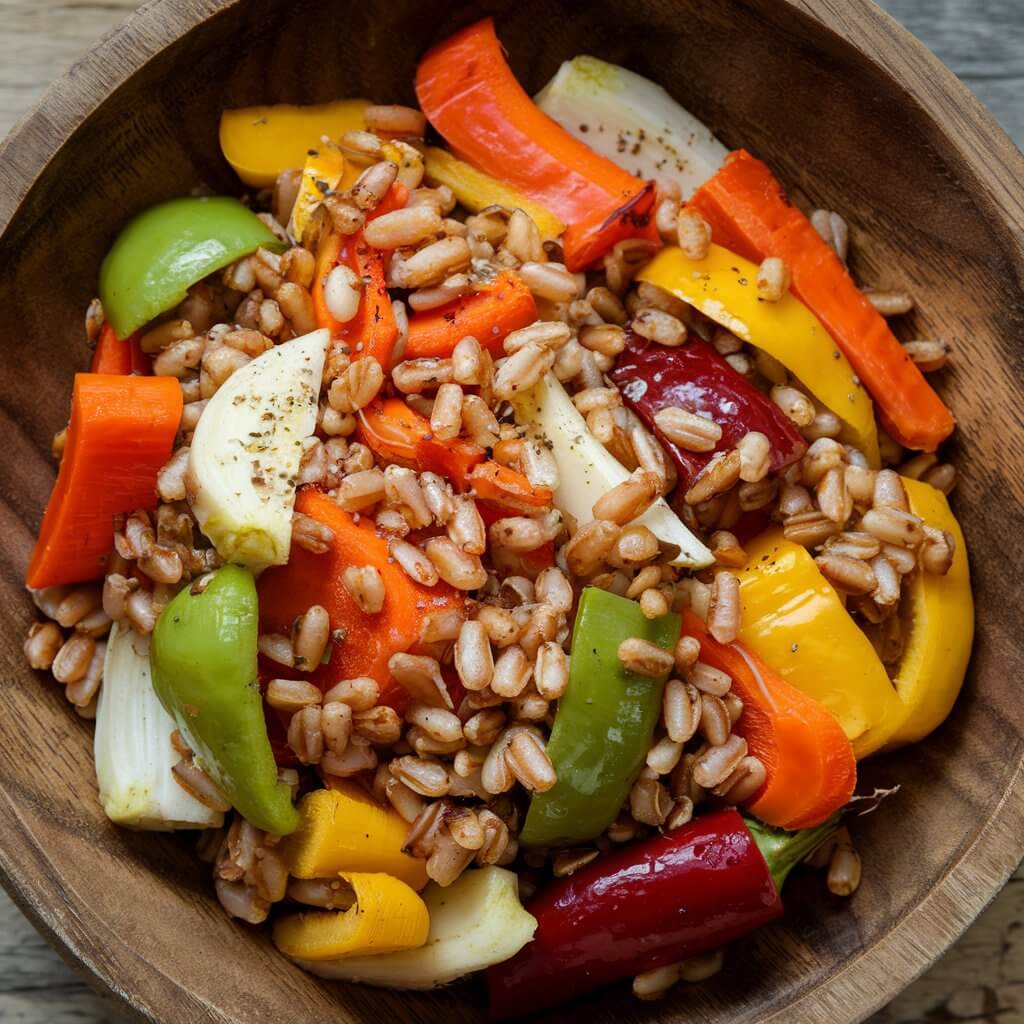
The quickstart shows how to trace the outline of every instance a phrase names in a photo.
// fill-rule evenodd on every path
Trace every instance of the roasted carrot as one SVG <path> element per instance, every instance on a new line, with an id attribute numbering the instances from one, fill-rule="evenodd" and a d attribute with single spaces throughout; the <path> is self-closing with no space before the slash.
<path id="1" fill-rule="evenodd" d="M 386 370 L 390 367 L 393 351 L 398 338 L 398 328 L 386 287 L 385 272 L 387 253 L 368 246 L 361 230 L 354 235 L 346 236 L 333 232 L 326 233 L 319 243 L 312 292 L 312 296 L 317 324 L 330 330 L 332 338 L 343 341 L 350 347 L 353 359 L 363 355 L 373 355 Z M 340 323 L 328 311 L 323 287 L 327 276 L 339 263 L 350 267 L 363 282 L 363 296 L 356 316 L 346 323 Z M 368 219 L 403 207 L 408 199 L 408 190 L 397 181 Z"/>
<path id="2" fill-rule="evenodd" d="M 461 160 L 512 186 L 550 210 L 568 226 L 562 241 L 567 265 L 574 271 L 590 266 L 619 240 L 639 236 L 658 241 L 652 218 L 654 195 L 653 183 L 642 182 L 580 142 L 540 111 L 515 78 L 505 58 L 491 18 L 485 18 L 450 37 L 427 53 L 417 69 L 416 92 L 423 112 Z"/>
<path id="3" fill-rule="evenodd" d="M 141 349 L 138 334 L 134 334 L 123 340 L 119 339 L 110 323 L 104 323 L 100 333 L 90 366 L 90 372 L 95 374 L 140 375 L 148 375 L 151 371 L 150 358 Z"/>
<path id="4" fill-rule="evenodd" d="M 856 783 L 856 763 L 851 744 L 832 715 L 819 703 L 788 683 L 753 654 L 737 643 L 722 645 L 711 637 L 704 622 L 691 611 L 684 611 L 683 632 L 700 641 L 700 660 L 732 676 L 732 689 L 743 702 L 743 713 L 734 731 L 746 739 L 750 754 L 759 758 L 767 770 L 767 782 L 746 807 L 752 814 L 769 824 L 793 830 L 820 824 L 849 801 Z"/>
<path id="5" fill-rule="evenodd" d="M 474 336 L 483 347 L 496 356 L 503 354 L 502 343 L 509 333 L 533 323 L 537 318 L 536 304 L 528 288 L 514 275 L 502 273 L 492 284 L 481 290 L 462 297 L 438 309 L 413 315 L 409 321 L 409 334 L 405 352 L 405 358 L 448 357 L 461 339 L 467 336 Z"/>
<path id="6" fill-rule="evenodd" d="M 387 540 L 377 534 L 371 520 L 356 521 L 327 495 L 306 487 L 297 494 L 296 510 L 331 528 L 334 536 L 327 551 L 319 555 L 293 544 L 287 565 L 269 568 L 258 580 L 261 631 L 289 633 L 294 619 L 316 603 L 328 610 L 332 635 L 329 661 L 308 675 L 273 666 L 276 675 L 306 678 L 326 689 L 343 679 L 369 676 L 380 684 L 383 702 L 396 707 L 404 706 L 408 696 L 387 671 L 391 655 L 417 649 L 426 615 L 463 606 L 463 596 L 443 582 L 429 588 L 415 582 L 389 557 Z M 350 565 L 376 567 L 383 579 L 386 595 L 383 611 L 372 615 L 360 610 L 343 583 L 343 571 Z"/>
<path id="7" fill-rule="evenodd" d="M 767 166 L 742 149 L 730 154 L 722 168 L 697 191 L 688 203 L 710 223 L 715 242 L 755 262 L 771 256 L 783 259 L 792 274 L 792 292 L 812 310 L 841 349 L 876 402 L 885 428 L 899 443 L 907 447 L 932 451 L 952 432 L 955 424 L 951 413 L 892 334 L 884 320 L 857 287 L 841 261 L 789 199 Z"/>
<path id="8" fill-rule="evenodd" d="M 76 374 L 74 382 L 70 422 L 60 470 L 47 507 L 26 577 L 27 586 L 35 588 L 93 580 L 103 575 L 106 557 L 113 548 L 114 516 L 156 506 L 156 474 L 170 456 L 183 407 L 181 388 L 175 378 L 96 374 Z"/>

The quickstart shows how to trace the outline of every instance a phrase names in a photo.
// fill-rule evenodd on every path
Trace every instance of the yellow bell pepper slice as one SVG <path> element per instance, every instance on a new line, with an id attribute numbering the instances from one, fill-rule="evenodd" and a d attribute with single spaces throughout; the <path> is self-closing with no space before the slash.
<path id="1" fill-rule="evenodd" d="M 301 240 L 314 209 L 321 203 L 328 192 L 339 188 L 346 171 L 346 161 L 339 148 L 328 140 L 325 135 L 316 146 L 308 151 L 302 173 L 301 182 L 287 230 L 292 238 Z"/>
<path id="2" fill-rule="evenodd" d="M 951 568 L 944 576 L 919 571 L 910 582 L 904 595 L 905 627 L 909 632 L 904 651 L 895 676 L 895 687 L 905 712 L 898 726 L 886 740 L 887 749 L 918 741 L 940 725 L 949 714 L 961 688 L 970 657 L 974 630 L 974 612 L 965 539 L 944 494 L 928 484 L 909 478 L 903 478 L 911 512 L 921 517 L 927 525 L 949 532 L 956 542 Z"/>
<path id="3" fill-rule="evenodd" d="M 351 872 L 340 872 L 340 877 L 351 885 L 355 894 L 355 903 L 346 911 L 316 911 L 301 913 L 278 920 L 273 927 L 273 939 L 278 949 L 287 956 L 310 961 L 327 961 L 365 954 L 383 954 L 418 948 L 426 942 L 429 929 L 429 914 L 423 900 L 405 883 L 387 874 Z"/>
<path id="4" fill-rule="evenodd" d="M 422 889 L 428 882 L 424 860 L 402 853 L 409 825 L 396 812 L 378 805 L 353 783 L 334 783 L 335 788 L 315 790 L 303 798 L 299 805 L 300 825 L 282 844 L 281 851 L 291 875 L 304 879 L 332 877 L 343 871 L 362 872 L 382 872 L 396 877 L 416 890 Z"/>
<path id="5" fill-rule="evenodd" d="M 871 399 L 846 359 L 813 313 L 790 292 L 777 302 L 760 301 L 755 291 L 758 266 L 714 243 L 703 260 L 689 260 L 678 247 L 666 247 L 640 272 L 639 279 L 668 291 L 747 342 L 776 358 L 828 409 L 842 421 L 844 428 L 841 439 L 861 449 L 872 467 L 879 467 L 878 439 Z"/>
<path id="6" fill-rule="evenodd" d="M 848 614 L 835 590 L 819 571 L 810 553 L 803 547 L 785 539 L 780 529 L 771 529 L 747 545 L 748 562 L 740 572 L 741 625 L 738 639 L 793 685 L 822 703 L 841 725 L 858 759 L 877 751 L 887 737 L 882 725 L 899 721 L 902 707 L 892 684 L 869 639 Z"/>
<path id="7" fill-rule="evenodd" d="M 492 205 L 500 205 L 508 209 L 521 209 L 532 218 L 544 240 L 554 240 L 564 232 L 565 226 L 545 207 L 527 197 L 511 186 L 477 170 L 468 164 L 459 160 L 446 150 L 428 147 L 426 155 L 426 178 L 434 185 L 446 185 L 462 205 L 474 213 Z"/>
<path id="8" fill-rule="evenodd" d="M 370 101 L 359 99 L 346 99 L 318 105 L 300 106 L 285 104 L 239 108 L 224 111 L 221 116 L 219 134 L 222 153 L 245 184 L 257 187 L 272 187 L 280 171 L 304 166 L 308 150 L 318 148 L 320 137 L 326 135 L 335 140 L 348 131 L 365 129 L 364 112 Z"/>

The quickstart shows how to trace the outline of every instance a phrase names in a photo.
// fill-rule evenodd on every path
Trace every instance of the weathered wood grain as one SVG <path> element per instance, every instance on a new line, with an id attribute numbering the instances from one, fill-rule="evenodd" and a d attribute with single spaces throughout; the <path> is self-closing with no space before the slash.
<path id="1" fill-rule="evenodd" d="M 1011 883 L 998 903 L 974 926 L 943 964 L 935 968 L 877 1016 L 877 1024 L 903 1024 L 961 1019 L 1013 1022 L 1024 1015 L 1024 953 L 1019 933 L 1024 914 L 1024 880 Z M 1024 71 L 1024 17 L 1019 3 L 963 0 L 890 0 L 885 5 L 933 45 L 1001 116 L 1018 141 L 1024 134 L 1024 107 L 1017 98 Z M 24 3 L 19 0 L 0 0 L 4 29 L 0 36 L 0 128 L 22 112 L 26 97 L 60 71 L 60 65 L 76 57 L 86 33 L 96 37 L 114 26 L 131 3 Z M 42 1021 L 113 1021 L 112 1011 L 93 997 L 82 994 L 74 975 L 64 972 L 55 956 L 8 904 L 0 904 L 0 1019 L 36 1024 Z M 888 265 L 884 259 L 868 258 L 868 267 Z M 843 1021 L 845 1007 L 838 1006 L 831 1019 Z M 854 30 L 859 22 L 855 11 L 848 19 Z M 812 918 L 801 918 L 801 924 L 814 927 Z M 897 971 L 904 948 L 893 962 Z M 68 729 L 71 743 L 78 729 Z M 181 1009 L 193 1019 L 191 1008 Z"/>

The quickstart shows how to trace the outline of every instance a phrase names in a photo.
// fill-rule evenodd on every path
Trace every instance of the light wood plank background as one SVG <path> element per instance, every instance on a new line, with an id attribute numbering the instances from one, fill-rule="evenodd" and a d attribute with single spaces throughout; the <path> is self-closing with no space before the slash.
<path id="1" fill-rule="evenodd" d="M 872 1024 L 1024 1024 L 1024 868 L 948 955 L 873 1019 Z M 1024 142 L 1024 0 L 883 0 L 883 5 L 935 51 L 985 101 L 1018 145 Z M 4 135 L 37 99 L 45 87 L 106 33 L 115 28 L 135 4 L 132 0 L 0 0 L 0 136 Z M 41 939 L 4 894 L 0 893 L 0 1023 L 12 1024 L 115 1024 L 119 1020 Z"/>

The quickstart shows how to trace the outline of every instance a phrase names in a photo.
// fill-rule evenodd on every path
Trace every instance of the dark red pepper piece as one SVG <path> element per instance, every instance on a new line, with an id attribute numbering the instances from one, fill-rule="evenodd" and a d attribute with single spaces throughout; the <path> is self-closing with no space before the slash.
<path id="1" fill-rule="evenodd" d="M 671 348 L 649 342 L 630 332 L 624 349 L 610 375 L 622 392 L 624 400 L 656 435 L 677 466 L 680 485 L 685 491 L 716 452 L 730 450 L 749 431 L 760 431 L 771 443 L 772 470 L 776 471 L 798 460 L 807 449 L 807 444 L 795 427 L 771 400 L 742 377 L 708 344 L 698 340 L 689 341 L 681 347 Z M 722 428 L 722 437 L 713 452 L 704 453 L 687 451 L 669 441 L 654 425 L 654 415 L 670 405 L 710 417 Z"/>
<path id="2" fill-rule="evenodd" d="M 562 1002 L 622 979 L 717 948 L 779 917 L 784 909 L 769 866 L 740 814 L 731 809 L 706 815 L 667 834 L 621 848 L 544 889 L 527 907 L 539 922 L 533 940 L 512 959 L 487 970 L 492 1016 L 498 1020 L 518 1016 Z"/>

